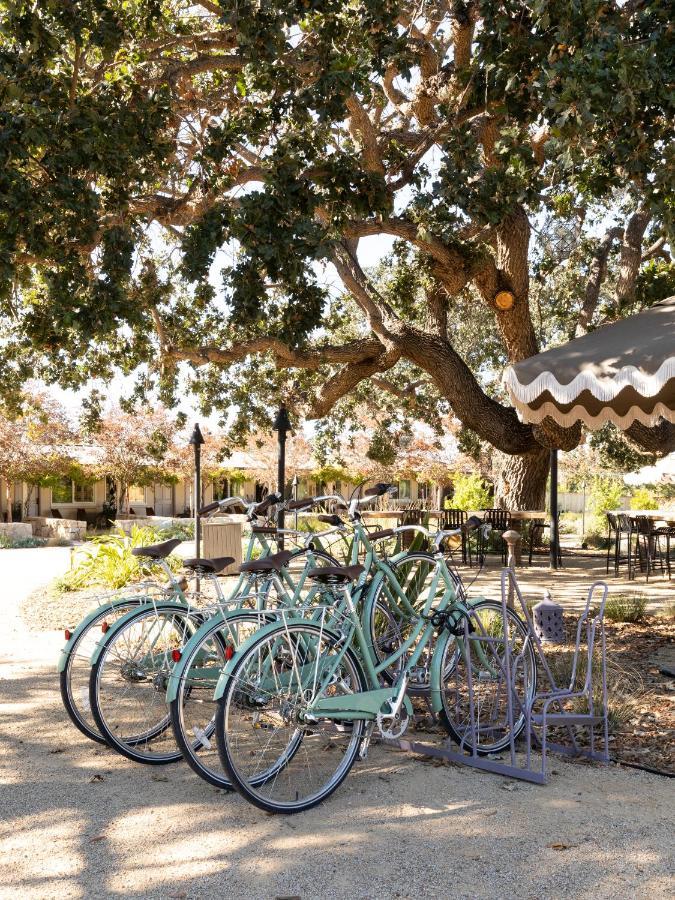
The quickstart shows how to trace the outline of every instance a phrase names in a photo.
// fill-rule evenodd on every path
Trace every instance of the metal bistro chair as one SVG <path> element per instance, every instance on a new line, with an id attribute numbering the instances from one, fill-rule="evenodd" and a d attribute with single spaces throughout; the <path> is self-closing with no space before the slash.
<path id="1" fill-rule="evenodd" d="M 463 564 L 471 565 L 471 560 L 470 547 L 466 528 L 467 514 L 463 509 L 444 509 L 440 525 L 442 530 L 447 530 L 461 528 L 461 554 Z"/>
<path id="2" fill-rule="evenodd" d="M 495 531 L 504 532 L 511 528 L 512 517 L 508 510 L 492 508 L 483 510 L 483 521 L 490 524 Z M 479 543 L 479 555 L 484 555 L 488 544 L 489 538 L 483 536 L 482 530 L 480 530 L 478 539 Z M 507 565 L 507 557 L 508 549 L 505 541 L 502 538 L 501 547 L 501 556 L 503 565 Z"/>
<path id="3" fill-rule="evenodd" d="M 532 560 L 534 549 L 544 549 L 543 538 L 545 529 L 550 529 L 550 523 L 545 522 L 544 519 L 533 519 L 530 523 L 528 540 L 529 544 L 528 565 L 532 566 Z M 559 532 L 559 527 L 560 515 L 558 512 L 558 530 L 557 559 L 559 568 L 563 566 Z"/>
<path id="4" fill-rule="evenodd" d="M 635 516 L 635 521 L 637 537 L 637 544 L 636 553 L 643 571 L 646 562 L 646 578 L 648 582 L 650 574 L 654 571 L 656 559 L 659 562 L 662 574 L 666 571 L 671 579 L 670 544 L 671 537 L 675 537 L 675 529 L 665 526 L 655 527 L 651 519 L 646 516 Z M 665 541 L 665 568 L 664 565 L 664 550 L 661 541 Z"/>
<path id="5" fill-rule="evenodd" d="M 608 531 L 607 539 L 608 543 L 606 565 L 606 574 L 609 574 L 610 559 L 613 551 L 614 561 L 614 574 L 618 576 L 621 562 L 628 561 L 629 577 L 631 576 L 632 556 L 632 538 L 635 530 L 628 515 L 606 512 Z M 627 540 L 627 546 L 625 556 L 623 552 L 623 542 L 624 536 Z"/>
<path id="6" fill-rule="evenodd" d="M 618 524 L 617 547 L 617 551 L 615 555 L 615 572 L 618 576 L 621 562 L 626 561 L 628 565 L 628 570 L 629 578 L 634 577 L 634 571 L 635 557 L 637 553 L 637 546 L 633 551 L 633 540 L 636 535 L 636 530 L 632 520 L 627 514 L 623 513 L 616 516 Z M 622 553 L 622 541 L 625 536 L 626 540 L 626 552 L 624 556 Z"/>

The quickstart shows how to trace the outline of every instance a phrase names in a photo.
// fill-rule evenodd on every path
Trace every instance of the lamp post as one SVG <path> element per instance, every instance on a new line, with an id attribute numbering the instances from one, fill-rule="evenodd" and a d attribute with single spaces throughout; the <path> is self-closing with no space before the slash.
<path id="1" fill-rule="evenodd" d="M 194 450 L 194 507 L 193 511 L 195 526 L 195 554 L 197 558 L 200 556 L 201 544 L 201 523 L 199 514 L 199 510 L 201 503 L 201 447 L 205 442 L 199 424 L 196 423 L 189 441 Z"/>
<path id="2" fill-rule="evenodd" d="M 285 488 L 285 455 L 287 434 L 291 429 L 291 424 L 285 404 L 281 402 L 276 416 L 273 425 L 274 430 L 278 432 L 278 442 L 279 446 L 278 457 L 278 491 L 284 498 Z M 279 529 L 284 529 L 284 513 L 282 507 L 279 512 L 277 525 Z M 279 548 L 283 550 L 283 535 L 281 535 L 278 544 Z"/>
<path id="3" fill-rule="evenodd" d="M 298 487 L 299 481 L 297 473 L 295 473 L 292 480 L 292 494 L 293 500 L 297 501 L 298 497 Z M 295 514 L 295 522 L 294 526 L 297 532 L 298 524 L 298 510 L 296 507 Z"/>

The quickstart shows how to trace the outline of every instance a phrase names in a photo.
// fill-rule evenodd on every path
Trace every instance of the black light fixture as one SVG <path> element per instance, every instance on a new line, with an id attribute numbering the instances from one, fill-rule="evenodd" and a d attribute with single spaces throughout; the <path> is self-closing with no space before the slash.
<path id="1" fill-rule="evenodd" d="M 201 446 L 205 444 L 205 440 L 202 434 L 199 424 L 196 423 L 189 441 L 194 450 L 194 492 L 193 511 L 195 526 L 195 556 L 200 557 L 201 539 L 201 523 L 199 513 L 199 508 L 201 504 Z"/>
<path id="2" fill-rule="evenodd" d="M 285 403 L 281 402 L 273 424 L 273 428 L 278 434 L 279 451 L 278 452 L 278 491 L 283 498 L 285 494 L 285 455 L 287 434 L 291 429 L 291 423 Z M 284 529 L 284 513 L 282 507 L 279 511 L 277 524 L 280 529 Z M 283 535 L 279 541 L 279 548 L 283 550 Z"/>

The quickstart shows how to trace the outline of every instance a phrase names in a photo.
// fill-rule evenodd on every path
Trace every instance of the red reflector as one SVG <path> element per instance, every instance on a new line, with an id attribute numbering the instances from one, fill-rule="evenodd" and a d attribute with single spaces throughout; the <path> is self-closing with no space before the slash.
<path id="1" fill-rule="evenodd" d="M 64 633 L 66 641 L 70 640 L 70 639 L 72 635 L 71 631 L 69 629 L 65 629 Z"/>
<path id="2" fill-rule="evenodd" d="M 106 622 L 108 621 L 104 621 L 101 625 L 101 629 L 104 634 L 109 630 L 109 623 Z"/>
<path id="3" fill-rule="evenodd" d="M 179 649 L 175 649 L 173 650 L 172 651 L 172 658 L 174 662 L 178 662 L 181 660 L 182 654 L 180 650 Z"/>
<path id="4" fill-rule="evenodd" d="M 231 660 L 234 655 L 234 649 L 233 645 L 230 644 L 226 646 L 225 653 L 225 657 L 227 661 Z"/>

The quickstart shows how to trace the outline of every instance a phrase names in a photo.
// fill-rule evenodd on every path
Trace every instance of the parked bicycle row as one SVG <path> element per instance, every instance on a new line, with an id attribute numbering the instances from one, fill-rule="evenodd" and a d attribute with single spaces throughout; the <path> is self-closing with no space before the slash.
<path id="1" fill-rule="evenodd" d="M 365 756 L 372 738 L 396 739 L 406 732 L 416 696 L 422 696 L 453 739 L 471 750 L 476 733 L 469 727 L 477 713 L 490 727 L 481 731 L 477 751 L 498 754 L 524 726 L 524 717 L 508 714 L 503 659 L 508 634 L 509 651 L 520 661 L 513 689 L 524 707 L 536 690 L 536 667 L 526 625 L 513 610 L 504 621 L 501 604 L 481 597 L 470 599 L 447 549 L 459 529 L 442 529 L 433 534 L 420 524 L 368 532 L 361 510 L 393 489 L 383 483 L 362 494 L 358 488 L 348 501 L 337 495 L 285 501 L 277 493 L 254 505 L 233 497 L 209 505 L 199 512 L 208 517 L 240 507 L 245 509 L 251 528 L 245 558 L 233 587 L 226 593 L 218 575 L 232 563 L 231 557 L 184 559 L 185 577 L 175 575 L 166 560 L 180 541 L 174 540 L 133 550 L 164 577 L 108 597 L 67 636 L 59 665 L 63 703 L 74 724 L 91 740 L 106 743 L 131 760 L 156 766 L 184 759 L 198 775 L 217 788 L 236 789 L 255 805 L 272 812 L 296 812 L 321 802 L 340 785 L 357 758 Z M 278 513 L 330 503 L 336 512 L 316 516 L 323 529 L 313 533 L 276 527 Z M 336 537 L 348 548 L 348 560 L 338 560 L 327 549 Z"/>

